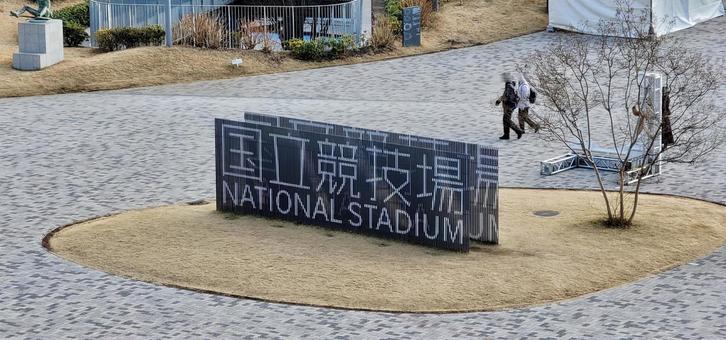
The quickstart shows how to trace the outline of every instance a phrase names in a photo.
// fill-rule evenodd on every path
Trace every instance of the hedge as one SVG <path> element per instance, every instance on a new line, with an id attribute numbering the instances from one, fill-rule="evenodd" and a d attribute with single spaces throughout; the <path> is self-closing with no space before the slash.
<path id="1" fill-rule="evenodd" d="M 400 34 L 402 29 L 402 24 L 403 12 L 401 4 L 401 0 L 385 0 L 385 12 L 387 16 L 392 29 L 396 34 Z"/>
<path id="2" fill-rule="evenodd" d="M 66 7 L 56 11 L 54 11 L 52 16 L 54 19 L 58 19 L 63 20 L 64 23 L 74 23 L 81 26 L 86 27 L 90 26 L 89 4 L 86 0 L 86 2 Z"/>
<path id="3" fill-rule="evenodd" d="M 320 38 L 306 41 L 301 39 L 292 39 L 283 43 L 283 48 L 290 50 L 294 58 L 302 60 L 315 61 L 320 61 L 330 59 L 337 59 L 343 57 L 355 49 L 355 44 L 352 36 L 344 36 L 336 38 Z"/>
<path id="4" fill-rule="evenodd" d="M 88 36 L 84 29 L 90 25 L 89 6 L 87 0 L 86 2 L 66 7 L 57 11 L 54 11 L 52 17 L 63 21 L 63 33 L 65 45 L 72 47 L 79 46 Z"/>
<path id="5" fill-rule="evenodd" d="M 73 22 L 64 22 L 63 27 L 63 38 L 65 45 L 71 47 L 75 47 L 80 45 L 90 36 L 85 31 L 85 27 L 84 27 Z"/>
<path id="6" fill-rule="evenodd" d="M 96 32 L 96 41 L 100 49 L 104 51 L 113 51 L 143 46 L 151 46 L 160 45 L 164 42 L 165 33 L 164 29 L 157 24 L 138 28 L 130 27 L 124 27 L 107 29 L 103 29 Z"/>

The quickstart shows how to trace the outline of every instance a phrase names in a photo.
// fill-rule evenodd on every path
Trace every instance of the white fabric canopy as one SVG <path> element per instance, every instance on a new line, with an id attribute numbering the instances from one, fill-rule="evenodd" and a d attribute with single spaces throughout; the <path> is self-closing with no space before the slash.
<path id="1" fill-rule="evenodd" d="M 662 35 L 694 26 L 699 23 L 725 14 L 723 0 L 630 0 L 635 10 L 647 15 L 643 16 L 647 21 L 640 23 L 643 32 L 648 32 L 651 25 L 656 35 Z M 572 31 L 593 34 L 598 34 L 597 24 L 602 20 L 612 21 L 617 19 L 616 13 L 617 5 L 617 0 L 549 0 L 549 23 L 550 27 Z"/>

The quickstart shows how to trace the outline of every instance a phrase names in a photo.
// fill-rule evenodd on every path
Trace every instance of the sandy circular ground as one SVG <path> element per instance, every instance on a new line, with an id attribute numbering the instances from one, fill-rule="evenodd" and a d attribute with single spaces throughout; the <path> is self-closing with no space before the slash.
<path id="1" fill-rule="evenodd" d="M 501 246 L 474 244 L 470 253 L 462 254 L 274 220 L 215 212 L 214 204 L 169 206 L 129 212 L 76 224 L 58 231 L 49 239 L 49 248 L 61 256 L 90 267 L 139 280 L 274 301 L 358 309 L 417 312 L 439 312 L 489 310 L 537 304 L 574 297 L 631 281 L 705 255 L 726 241 L 726 207 L 691 199 L 646 195 L 642 196 L 636 225 L 630 229 L 605 229 L 593 221 L 602 211 L 602 200 L 598 192 L 513 189 L 501 189 L 500 194 Z M 534 211 L 557 210 L 559 215 L 548 217 L 535 216 Z"/>

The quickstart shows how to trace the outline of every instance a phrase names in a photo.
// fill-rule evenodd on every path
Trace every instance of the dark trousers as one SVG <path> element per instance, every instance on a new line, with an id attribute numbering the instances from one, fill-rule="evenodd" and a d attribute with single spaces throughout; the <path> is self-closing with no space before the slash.
<path id="1" fill-rule="evenodd" d="M 510 133 L 510 128 L 518 133 L 522 133 L 522 131 L 512 120 L 512 114 L 515 108 L 503 104 L 503 126 L 504 136 L 509 137 Z"/>
<path id="2" fill-rule="evenodd" d="M 662 140 L 661 142 L 664 148 L 675 143 L 674 137 L 671 125 L 670 118 L 670 110 L 663 112 L 662 119 Z"/>
<path id="3" fill-rule="evenodd" d="M 520 129 L 523 131 L 525 130 L 525 123 L 529 125 L 531 127 L 537 129 L 539 129 L 539 125 L 532 120 L 529 116 L 529 108 L 523 108 L 518 110 L 518 120 Z"/>

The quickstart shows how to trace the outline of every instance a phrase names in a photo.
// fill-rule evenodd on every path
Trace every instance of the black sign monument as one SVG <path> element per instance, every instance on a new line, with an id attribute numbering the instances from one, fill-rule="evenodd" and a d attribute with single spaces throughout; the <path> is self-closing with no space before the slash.
<path id="1" fill-rule="evenodd" d="M 459 251 L 468 251 L 470 235 L 477 219 L 472 208 L 478 188 L 471 180 L 477 177 L 477 165 L 468 154 L 390 143 L 386 141 L 347 137 L 334 134 L 290 129 L 261 122 L 240 122 L 217 119 L 215 125 L 217 184 L 217 210 L 267 216 Z M 496 189 L 493 189 L 490 201 L 496 201 Z"/>
<path id="2" fill-rule="evenodd" d="M 402 29 L 403 43 L 403 47 L 420 46 L 421 42 L 421 8 L 417 6 L 412 7 L 402 8 L 403 14 L 403 25 Z"/>

